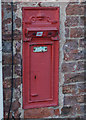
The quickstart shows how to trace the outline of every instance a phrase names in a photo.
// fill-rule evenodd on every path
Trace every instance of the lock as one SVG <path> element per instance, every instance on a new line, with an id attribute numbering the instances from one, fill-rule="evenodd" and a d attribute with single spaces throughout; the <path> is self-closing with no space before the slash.
<path id="1" fill-rule="evenodd" d="M 58 93 L 59 75 L 59 7 L 24 7 L 22 13 L 23 11 L 23 108 L 25 109 L 32 108 L 36 108 L 50 106 L 58 106 Z"/>

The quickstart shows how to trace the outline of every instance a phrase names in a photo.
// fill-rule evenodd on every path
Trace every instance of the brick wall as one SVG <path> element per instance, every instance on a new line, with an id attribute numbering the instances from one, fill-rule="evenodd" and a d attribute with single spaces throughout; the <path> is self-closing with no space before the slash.
<path id="1" fill-rule="evenodd" d="M 21 65 L 22 57 L 22 7 L 28 6 L 29 7 L 39 7 L 39 3 L 35 2 L 24 3 L 18 2 L 20 3 L 14 3 L 14 44 L 13 48 L 14 52 L 14 86 L 13 103 L 12 107 L 11 114 L 14 113 L 15 118 L 60 118 L 64 119 L 69 118 L 76 119 L 74 118 L 80 119 L 84 118 L 86 110 L 84 109 L 86 108 L 85 101 L 86 96 L 85 91 L 86 93 L 85 72 L 85 49 L 86 45 L 85 38 L 85 9 L 85 3 L 74 2 L 70 3 L 66 2 L 62 3 L 63 2 L 41 2 L 40 5 L 43 7 L 52 6 L 50 7 L 59 6 L 60 8 L 60 42 L 59 40 L 60 47 L 59 54 L 60 52 L 59 63 L 59 106 L 53 107 L 49 107 L 30 109 L 26 110 L 22 109 L 22 63 Z M 11 7 L 10 3 L 2 3 L 3 17 L 3 76 L 4 96 L 4 117 L 7 118 L 10 103 L 11 91 L 11 82 L 12 62 L 11 39 L 11 25 L 12 21 L 11 16 Z"/>

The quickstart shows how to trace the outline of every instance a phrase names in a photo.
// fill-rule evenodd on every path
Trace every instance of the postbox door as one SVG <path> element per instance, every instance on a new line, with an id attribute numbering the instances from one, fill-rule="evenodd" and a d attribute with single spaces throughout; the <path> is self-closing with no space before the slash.
<path id="1" fill-rule="evenodd" d="M 31 101 L 42 101 L 52 99 L 53 83 L 53 73 L 52 69 L 53 65 L 53 46 L 52 44 L 48 45 L 47 45 L 43 44 L 45 45 L 32 45 L 31 48 L 31 57 L 30 55 L 31 59 L 30 57 L 31 67 L 31 89 L 30 87 L 31 91 Z M 43 49 L 45 50 L 43 51 L 42 51 Z M 45 49 L 43 48 L 47 48 Z"/>

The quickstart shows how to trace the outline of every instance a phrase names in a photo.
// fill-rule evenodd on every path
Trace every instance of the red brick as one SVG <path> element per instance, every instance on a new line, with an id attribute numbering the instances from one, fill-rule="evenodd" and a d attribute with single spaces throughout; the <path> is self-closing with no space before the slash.
<path id="1" fill-rule="evenodd" d="M 63 47 L 64 52 L 68 52 L 68 53 L 72 50 L 77 50 L 78 48 L 78 42 L 75 38 L 74 40 L 69 39 L 67 40 L 66 41 Z"/>
<path id="2" fill-rule="evenodd" d="M 70 31 L 70 37 L 73 38 L 79 38 L 84 37 L 84 28 L 79 28 L 81 27 L 77 28 L 71 28 Z"/>
<path id="3" fill-rule="evenodd" d="M 85 96 L 84 95 L 80 95 L 75 98 L 77 98 L 77 102 L 80 103 L 84 103 L 85 102 L 84 99 Z"/>
<path id="4" fill-rule="evenodd" d="M 64 105 L 73 105 L 77 104 L 77 97 L 75 96 L 65 96 L 64 99 Z"/>
<path id="5" fill-rule="evenodd" d="M 2 61 L 3 65 L 7 65 L 8 63 L 8 65 L 12 64 L 12 55 L 10 54 L 3 54 Z"/>
<path id="6" fill-rule="evenodd" d="M 21 31 L 16 29 L 14 31 L 14 40 L 21 40 Z"/>
<path id="7" fill-rule="evenodd" d="M 18 88 L 19 85 L 21 85 L 21 78 L 14 78 L 13 80 L 13 84 L 14 88 Z M 7 80 L 3 80 L 3 88 L 11 88 L 11 79 L 5 79 Z"/>
<path id="8" fill-rule="evenodd" d="M 19 88 L 17 87 L 21 85 L 21 78 L 14 78 L 14 88 Z"/>
<path id="9" fill-rule="evenodd" d="M 68 15 L 84 15 L 84 5 L 73 5 L 69 4 L 66 9 L 67 16 Z"/>
<path id="10" fill-rule="evenodd" d="M 62 66 L 62 72 L 75 72 L 77 68 L 77 63 L 75 62 L 71 62 L 73 63 L 63 63 Z"/>
<path id="11" fill-rule="evenodd" d="M 17 101 L 20 97 L 21 99 L 21 93 L 20 88 L 16 88 L 14 91 L 14 97 Z"/>
<path id="12" fill-rule="evenodd" d="M 21 54 L 20 53 L 16 53 L 14 56 L 14 64 L 21 64 Z"/>
<path id="13" fill-rule="evenodd" d="M 72 50 L 69 52 L 64 52 L 64 60 L 67 61 L 76 60 L 80 60 L 81 58 L 81 60 L 85 59 L 85 51 L 83 50 L 79 51 L 81 50 Z"/>
<path id="14" fill-rule="evenodd" d="M 11 22 L 11 21 L 7 19 L 3 21 L 2 32 L 4 34 L 11 34 L 12 33 L 11 28 L 11 23 L 7 23 L 7 22 Z"/>
<path id="15" fill-rule="evenodd" d="M 67 83 L 78 82 L 84 81 L 86 78 L 85 73 L 81 72 L 83 73 L 73 73 L 65 74 L 64 77 L 65 81 L 63 82 Z"/>
<path id="16" fill-rule="evenodd" d="M 7 120 L 8 116 L 8 112 L 5 112 L 4 110 L 4 116 L 5 120 Z M 12 116 L 12 112 L 10 112 L 10 115 L 9 117 L 11 120 Z"/>
<path id="17" fill-rule="evenodd" d="M 77 114 L 81 114 L 83 117 L 85 113 L 85 105 L 82 105 L 76 104 L 74 107 L 76 111 Z M 84 120 L 86 119 L 82 119 L 80 120 Z"/>
<path id="18" fill-rule="evenodd" d="M 55 109 L 54 112 L 54 113 L 56 116 L 60 115 L 60 113 L 59 109 Z"/>
<path id="19" fill-rule="evenodd" d="M 78 26 L 79 22 L 79 17 L 73 16 L 75 17 L 69 16 L 71 17 L 67 16 L 65 23 L 65 26 L 69 27 L 74 26 Z"/>
<path id="20" fill-rule="evenodd" d="M 21 42 L 19 41 L 14 41 L 14 46 L 15 52 L 21 52 Z"/>
<path id="21" fill-rule="evenodd" d="M 19 106 L 20 108 L 20 102 L 19 104 L 18 100 L 17 100 L 13 102 L 12 105 L 12 110 L 14 111 L 18 110 Z"/>
<path id="22" fill-rule="evenodd" d="M 80 71 L 85 70 L 86 64 L 86 62 L 82 61 L 79 61 L 77 64 L 77 70 Z"/>
<path id="23" fill-rule="evenodd" d="M 21 26 L 21 19 L 17 17 L 15 21 L 16 27 L 20 28 Z"/>
<path id="24" fill-rule="evenodd" d="M 7 11 L 11 11 L 12 7 L 11 9 L 11 4 L 10 3 L 8 4 L 7 5 L 5 1 L 4 7 L 5 7 Z M 16 13 L 17 7 L 17 5 L 15 4 L 14 4 L 13 9 Z"/>
<path id="25" fill-rule="evenodd" d="M 86 62 L 82 61 L 78 61 L 80 62 L 76 62 L 64 63 L 66 62 L 62 63 L 62 72 L 66 73 L 64 72 L 70 72 L 81 71 L 85 69 Z"/>
<path id="26" fill-rule="evenodd" d="M 3 105 L 4 103 L 4 111 L 7 112 L 9 111 L 10 104 L 9 99 L 8 101 L 4 101 Z"/>
<path id="27" fill-rule="evenodd" d="M 24 111 L 24 118 L 42 118 L 51 116 L 51 118 L 54 114 L 54 110 L 53 109 L 43 108 L 37 108 L 39 109 L 36 108 L 34 109 L 29 109 Z"/>
<path id="28" fill-rule="evenodd" d="M 3 34 L 2 37 L 3 40 L 7 41 L 11 41 L 11 34 Z"/>
<path id="29" fill-rule="evenodd" d="M 76 92 L 76 85 L 64 85 L 63 88 L 63 94 L 75 94 Z"/>
<path id="30" fill-rule="evenodd" d="M 3 82 L 3 88 L 11 88 L 11 80 L 9 79 L 5 80 Z"/>
<path id="31" fill-rule="evenodd" d="M 16 110 L 14 114 L 14 117 L 17 119 L 19 119 L 21 114 L 21 112 L 20 114 L 18 110 Z"/>
<path id="32" fill-rule="evenodd" d="M 21 76 L 21 66 L 15 65 L 14 68 L 14 72 L 16 75 Z"/>
<path id="33" fill-rule="evenodd" d="M 17 10 L 17 4 L 14 4 L 13 9 L 14 12 L 18 11 Z"/>
<path id="34" fill-rule="evenodd" d="M 86 93 L 86 83 L 77 83 L 78 90 L 77 88 L 77 90 L 78 94 L 82 93 Z"/>
<path id="35" fill-rule="evenodd" d="M 11 65 L 6 65 L 8 66 L 4 66 L 3 69 L 3 79 L 5 79 L 7 77 L 11 77 L 12 67 Z"/>
<path id="36" fill-rule="evenodd" d="M 12 18 L 8 18 L 4 20 L 3 19 L 3 24 L 1 25 L 5 26 L 3 25 L 8 24 L 12 22 Z"/>
<path id="37" fill-rule="evenodd" d="M 86 48 L 86 40 L 84 39 L 80 39 L 79 42 L 79 47 L 81 47 Z"/>
<path id="38" fill-rule="evenodd" d="M 11 99 L 11 90 L 9 89 L 4 89 L 3 93 L 4 91 L 4 100 L 6 100 L 6 101 Z"/>

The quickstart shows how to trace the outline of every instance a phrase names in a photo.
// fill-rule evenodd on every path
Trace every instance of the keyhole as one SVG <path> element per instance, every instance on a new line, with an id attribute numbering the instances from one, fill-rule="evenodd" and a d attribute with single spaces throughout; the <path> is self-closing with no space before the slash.
<path id="1" fill-rule="evenodd" d="M 36 74 L 34 78 L 36 79 Z"/>

